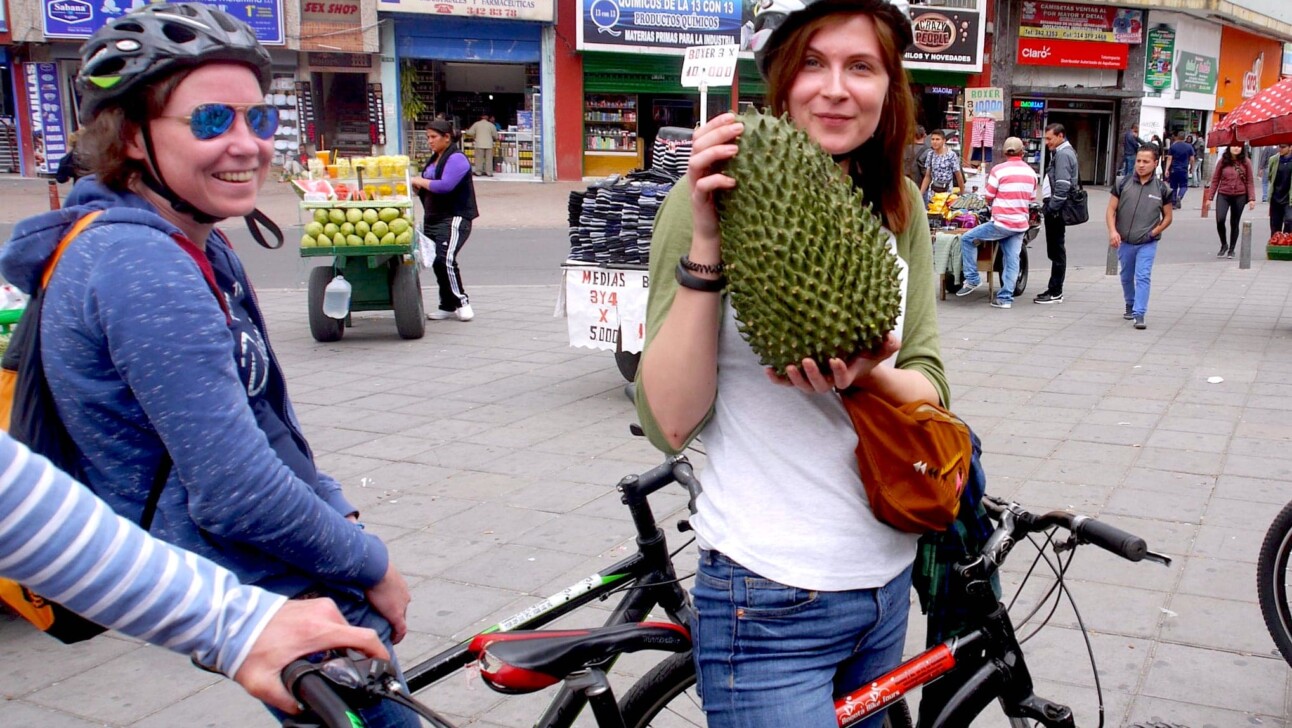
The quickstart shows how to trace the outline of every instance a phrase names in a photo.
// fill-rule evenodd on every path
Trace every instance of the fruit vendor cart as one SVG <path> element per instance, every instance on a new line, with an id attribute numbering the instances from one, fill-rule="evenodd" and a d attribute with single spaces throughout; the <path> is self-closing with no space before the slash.
<path id="1" fill-rule="evenodd" d="M 353 178 L 342 173 L 331 179 L 310 179 L 293 181 L 301 197 L 303 232 L 299 254 L 304 258 L 331 257 L 331 264 L 311 268 L 308 283 L 308 309 L 311 334 L 319 342 L 337 342 L 352 323 L 351 312 L 393 310 L 397 333 L 404 339 L 422 338 L 426 328 L 419 272 L 419 257 L 406 160 L 401 164 L 378 157 L 365 164 L 355 164 Z M 330 285 L 341 276 L 349 286 L 348 304 L 340 317 L 328 316 L 323 305 Z M 364 169 L 376 171 L 365 179 Z"/>

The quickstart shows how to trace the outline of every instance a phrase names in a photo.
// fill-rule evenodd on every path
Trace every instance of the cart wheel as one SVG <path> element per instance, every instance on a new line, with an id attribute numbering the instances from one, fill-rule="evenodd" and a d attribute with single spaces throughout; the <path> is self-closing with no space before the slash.
<path id="1" fill-rule="evenodd" d="M 621 374 L 627 382 L 633 382 L 635 379 L 640 360 L 640 352 L 633 352 L 615 351 L 615 357 L 616 363 Z"/>
<path id="2" fill-rule="evenodd" d="M 416 263 L 396 261 L 391 284 L 391 294 L 396 324 L 399 335 L 405 339 L 419 339 L 424 336 L 426 322 L 418 272 Z"/>
<path id="3" fill-rule="evenodd" d="M 1020 297 L 1025 290 L 1028 280 L 1028 252 L 1025 244 L 1020 251 L 1019 270 L 1013 297 Z"/>
<path id="4" fill-rule="evenodd" d="M 308 309 L 310 330 L 313 337 L 317 341 L 325 343 L 339 341 L 344 333 L 344 322 L 330 317 L 324 314 L 322 309 L 325 289 L 334 277 L 334 272 L 332 266 L 320 266 L 311 269 L 308 285 Z"/>

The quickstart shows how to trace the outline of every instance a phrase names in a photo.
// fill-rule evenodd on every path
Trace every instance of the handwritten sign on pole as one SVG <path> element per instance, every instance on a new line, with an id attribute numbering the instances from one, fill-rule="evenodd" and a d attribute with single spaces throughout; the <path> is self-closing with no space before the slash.
<path id="1" fill-rule="evenodd" d="M 965 88 L 970 118 L 989 118 L 999 121 L 1004 120 L 1004 102 L 1003 89 L 996 87 Z"/>
<path id="2" fill-rule="evenodd" d="M 613 351 L 620 348 L 626 352 L 640 352 L 644 344 L 647 293 L 649 289 L 648 271 L 569 266 L 564 270 L 564 309 L 571 346 Z"/>
<path id="3" fill-rule="evenodd" d="M 697 46 L 686 48 L 681 80 L 682 87 L 721 86 L 730 86 L 735 74 L 739 44 Z"/>

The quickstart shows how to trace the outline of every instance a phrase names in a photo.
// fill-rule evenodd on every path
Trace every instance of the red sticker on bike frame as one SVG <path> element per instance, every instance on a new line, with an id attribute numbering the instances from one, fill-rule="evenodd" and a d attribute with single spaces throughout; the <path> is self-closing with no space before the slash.
<path id="1" fill-rule="evenodd" d="M 944 674 L 954 667 L 956 660 L 949 647 L 944 644 L 935 647 L 910 660 L 864 687 L 836 701 L 836 716 L 840 727 L 848 726 L 886 707 L 916 687 L 923 685 Z"/>

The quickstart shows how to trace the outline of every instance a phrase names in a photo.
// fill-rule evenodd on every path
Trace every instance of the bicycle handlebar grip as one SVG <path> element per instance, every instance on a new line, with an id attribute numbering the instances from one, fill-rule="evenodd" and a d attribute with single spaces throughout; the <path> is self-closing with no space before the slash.
<path id="1" fill-rule="evenodd" d="M 1082 539 L 1133 562 L 1141 561 L 1148 552 L 1145 539 L 1098 520 L 1082 516 L 1075 520 L 1072 530 Z"/>
<path id="2" fill-rule="evenodd" d="M 290 688 L 294 696 L 309 710 L 315 713 L 326 728 L 350 728 L 354 725 L 349 716 L 349 708 L 330 686 L 325 679 L 314 671 L 300 676 Z"/>

